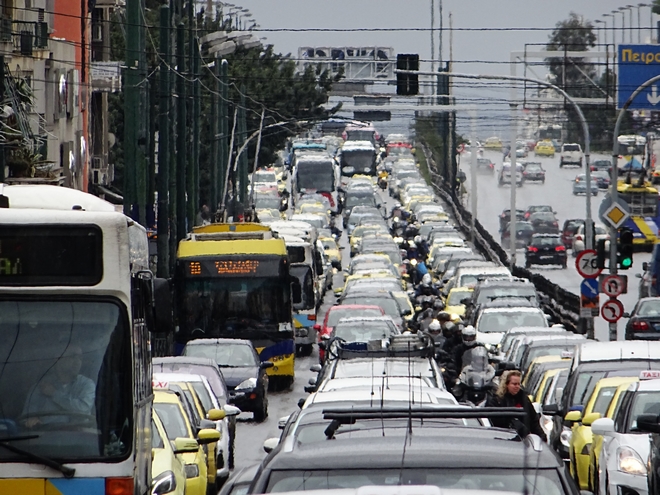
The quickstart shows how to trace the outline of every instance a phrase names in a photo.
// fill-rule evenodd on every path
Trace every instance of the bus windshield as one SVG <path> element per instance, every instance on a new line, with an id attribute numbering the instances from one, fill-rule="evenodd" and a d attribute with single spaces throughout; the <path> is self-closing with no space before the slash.
<path id="1" fill-rule="evenodd" d="M 350 151 L 343 151 L 341 157 L 342 172 L 351 173 L 363 173 L 361 172 L 371 173 L 375 165 L 375 153 L 371 150 L 352 150 Z"/>
<path id="2" fill-rule="evenodd" d="M 335 188 L 334 166 L 331 161 L 325 161 L 311 162 L 299 161 L 297 165 L 297 186 L 299 191 L 305 189 L 314 189 L 320 191 L 332 192 Z"/>
<path id="3" fill-rule="evenodd" d="M 83 462 L 126 458 L 133 449 L 133 397 L 134 389 L 132 353 L 132 341 L 125 313 L 120 305 L 108 299 L 79 301 L 41 298 L 37 301 L 21 299 L 0 301 L 0 392 L 3 398 L 0 404 L 0 435 L 4 438 L 25 437 L 15 446 L 32 454 L 67 462 Z M 0 449 L 0 462 L 25 462 L 26 456 L 7 449 Z M 150 376 L 151 370 L 141 370 Z"/>
<path id="4" fill-rule="evenodd" d="M 236 325 L 267 329 L 282 322 L 290 322 L 291 318 L 290 290 L 288 280 L 278 277 L 263 277 L 254 278 L 242 276 L 210 278 L 185 278 L 177 294 L 179 301 L 179 324 L 189 336 L 195 328 L 201 329 L 207 337 L 225 336 L 227 331 L 232 331 Z"/>

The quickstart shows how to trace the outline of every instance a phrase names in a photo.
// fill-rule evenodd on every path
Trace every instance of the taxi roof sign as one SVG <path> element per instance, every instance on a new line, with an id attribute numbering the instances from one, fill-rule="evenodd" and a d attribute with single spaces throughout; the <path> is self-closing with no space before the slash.
<path id="1" fill-rule="evenodd" d="M 660 370 L 643 370 L 640 372 L 639 379 L 642 380 L 660 379 Z"/>

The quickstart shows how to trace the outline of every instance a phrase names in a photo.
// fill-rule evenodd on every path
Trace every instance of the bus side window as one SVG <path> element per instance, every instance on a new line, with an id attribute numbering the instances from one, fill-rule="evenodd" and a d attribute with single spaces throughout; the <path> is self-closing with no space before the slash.
<path id="1" fill-rule="evenodd" d="M 300 282 L 297 278 L 293 277 L 291 282 L 291 286 L 292 300 L 293 304 L 298 304 L 302 302 L 302 288 Z"/>

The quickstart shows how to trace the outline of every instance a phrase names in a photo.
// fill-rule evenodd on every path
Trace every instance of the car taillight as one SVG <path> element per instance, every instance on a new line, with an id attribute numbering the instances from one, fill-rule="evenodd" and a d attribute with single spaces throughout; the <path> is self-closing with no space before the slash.
<path id="1" fill-rule="evenodd" d="M 633 321 L 632 324 L 632 329 L 635 331 L 647 331 L 649 330 L 649 326 L 647 322 L 643 321 Z"/>
<path id="2" fill-rule="evenodd" d="M 565 246 L 561 245 L 555 247 L 555 251 L 559 252 L 563 252 L 567 250 L 566 249 Z"/>
<path id="3" fill-rule="evenodd" d="M 582 241 L 583 239 L 582 235 L 575 235 L 574 238 L 575 240 L 579 240 Z"/>
<path id="4" fill-rule="evenodd" d="M 533 252 L 538 252 L 538 248 L 534 246 L 528 246 L 528 251 Z"/>

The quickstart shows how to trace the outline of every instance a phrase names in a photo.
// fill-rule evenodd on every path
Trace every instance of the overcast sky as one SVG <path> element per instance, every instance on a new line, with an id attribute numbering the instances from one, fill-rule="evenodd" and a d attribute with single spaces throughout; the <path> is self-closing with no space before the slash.
<path id="1" fill-rule="evenodd" d="M 284 31 L 263 31 L 258 34 L 267 38 L 267 43 L 273 44 L 276 51 L 296 57 L 300 46 L 378 46 L 392 47 L 395 53 L 418 53 L 421 59 L 430 59 L 431 0 L 239 0 L 234 4 L 247 8 L 262 30 L 275 29 Z M 443 26 L 448 28 L 450 11 L 454 28 L 487 28 L 483 31 L 454 31 L 452 43 L 454 65 L 453 70 L 457 72 L 508 74 L 510 53 L 527 49 L 540 49 L 531 44 L 545 44 L 556 23 L 567 18 L 572 10 L 588 20 L 607 20 L 608 27 L 612 28 L 612 18 L 602 16 L 627 3 L 615 0 L 443 0 Z M 507 98 L 506 89 L 492 91 L 483 85 L 464 81 L 455 91 L 457 95 Z M 649 38 L 650 9 L 644 6 L 641 10 L 642 40 Z M 371 31 L 333 32 L 334 29 L 365 29 L 370 28 L 410 28 L 410 31 Z M 445 61 L 450 55 L 450 33 L 445 31 L 443 38 L 443 53 Z M 531 77 L 544 77 L 545 69 L 542 65 L 527 73 Z M 637 41 L 637 8 L 633 11 L 633 42 Z M 288 30 L 318 28 L 330 30 L 325 32 L 293 32 Z M 620 39 L 622 14 L 616 14 L 617 40 Z M 440 0 L 435 0 L 435 24 L 439 24 L 438 5 Z M 625 26 L 630 27 L 630 13 L 625 11 Z M 606 42 L 611 43 L 613 32 L 609 31 Z M 604 31 L 600 30 L 601 42 L 605 41 Z M 631 33 L 625 31 L 626 43 Z M 519 28 L 537 28 L 537 30 L 523 30 Z M 438 44 L 436 31 L 436 55 Z"/>

